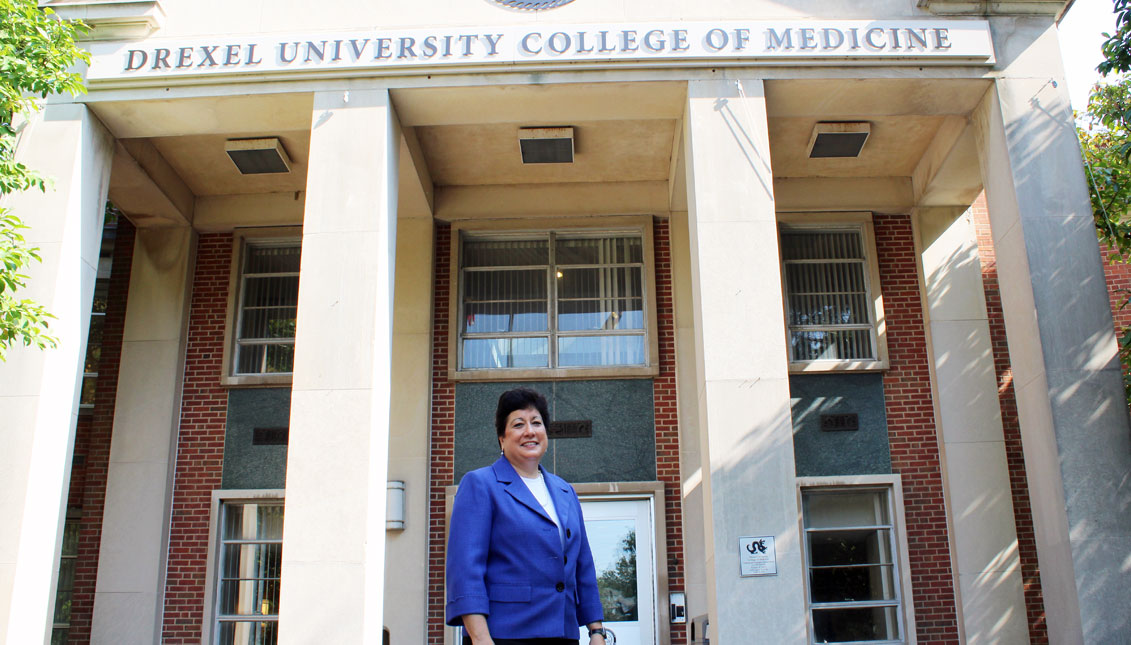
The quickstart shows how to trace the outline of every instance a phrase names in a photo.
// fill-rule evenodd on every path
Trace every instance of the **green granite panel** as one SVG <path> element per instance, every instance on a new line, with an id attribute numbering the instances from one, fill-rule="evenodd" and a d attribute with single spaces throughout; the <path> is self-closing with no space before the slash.
<path id="1" fill-rule="evenodd" d="M 251 388 L 247 389 L 231 389 L 229 393 L 222 479 L 222 488 L 229 489 L 285 488 L 287 445 L 253 445 L 253 432 L 255 428 L 289 427 L 291 388 Z"/>
<path id="2" fill-rule="evenodd" d="M 882 375 L 874 373 L 858 374 L 796 375 L 790 376 L 791 404 L 794 438 L 796 476 L 823 476 L 877 474 L 891 474 L 891 468 Z M 829 432 L 820 430 L 820 414 L 838 414 L 857 413 L 860 430 L 852 431 Z"/>
<path id="3" fill-rule="evenodd" d="M 500 455 L 494 427 L 494 414 L 499 395 L 506 390 L 521 386 L 531 387 L 547 397 L 552 420 L 592 420 L 592 438 L 552 439 L 541 465 L 572 483 L 607 481 L 652 481 L 656 480 L 654 414 L 652 381 L 648 379 L 625 380 L 483 383 L 459 383 L 455 388 L 455 482 L 471 470 L 493 463 Z"/>

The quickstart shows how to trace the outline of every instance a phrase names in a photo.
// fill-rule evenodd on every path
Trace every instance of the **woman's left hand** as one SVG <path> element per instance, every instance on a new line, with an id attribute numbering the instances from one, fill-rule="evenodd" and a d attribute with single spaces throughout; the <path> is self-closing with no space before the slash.
<path id="1" fill-rule="evenodd" d="M 590 636 L 589 645 L 608 645 L 606 641 L 604 636 L 600 634 L 595 634 Z"/>

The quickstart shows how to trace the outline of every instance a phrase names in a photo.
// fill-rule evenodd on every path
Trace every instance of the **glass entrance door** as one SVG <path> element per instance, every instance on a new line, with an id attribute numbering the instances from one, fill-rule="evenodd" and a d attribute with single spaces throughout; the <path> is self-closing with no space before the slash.
<path id="1" fill-rule="evenodd" d="M 629 500 L 583 499 L 581 501 L 589 543 L 593 553 L 605 618 L 604 625 L 616 634 L 616 645 L 654 645 L 656 641 L 655 614 L 656 610 L 653 512 L 651 499 Z M 587 629 L 581 628 L 582 643 L 588 643 Z"/>

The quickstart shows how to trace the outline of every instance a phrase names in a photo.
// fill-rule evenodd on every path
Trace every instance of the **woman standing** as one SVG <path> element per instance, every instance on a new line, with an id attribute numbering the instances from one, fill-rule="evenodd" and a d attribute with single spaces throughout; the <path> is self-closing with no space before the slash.
<path id="1" fill-rule="evenodd" d="M 531 389 L 519 388 L 502 393 L 496 411 L 496 430 L 502 456 L 491 466 L 466 473 L 460 484 L 452 510 L 447 556 L 447 625 L 464 626 L 464 645 L 577 645 L 580 624 L 589 627 L 589 645 L 605 645 L 602 606 L 599 597 L 594 566 L 577 495 L 567 482 L 539 466 L 548 444 L 545 423 L 549 416 L 546 398 Z"/>

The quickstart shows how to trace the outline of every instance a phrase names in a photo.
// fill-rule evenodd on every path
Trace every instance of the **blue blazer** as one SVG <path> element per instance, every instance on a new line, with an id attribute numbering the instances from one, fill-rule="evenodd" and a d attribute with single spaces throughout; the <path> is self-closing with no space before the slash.
<path id="1" fill-rule="evenodd" d="M 492 638 L 578 638 L 578 626 L 603 619 L 594 565 L 577 495 L 570 485 L 559 477 L 540 468 L 564 531 L 564 550 L 557 528 L 505 457 L 501 457 L 491 466 L 469 472 L 461 480 L 452 511 L 447 552 L 447 589 L 446 622 L 450 625 L 462 625 L 462 615 L 485 614 Z"/>

